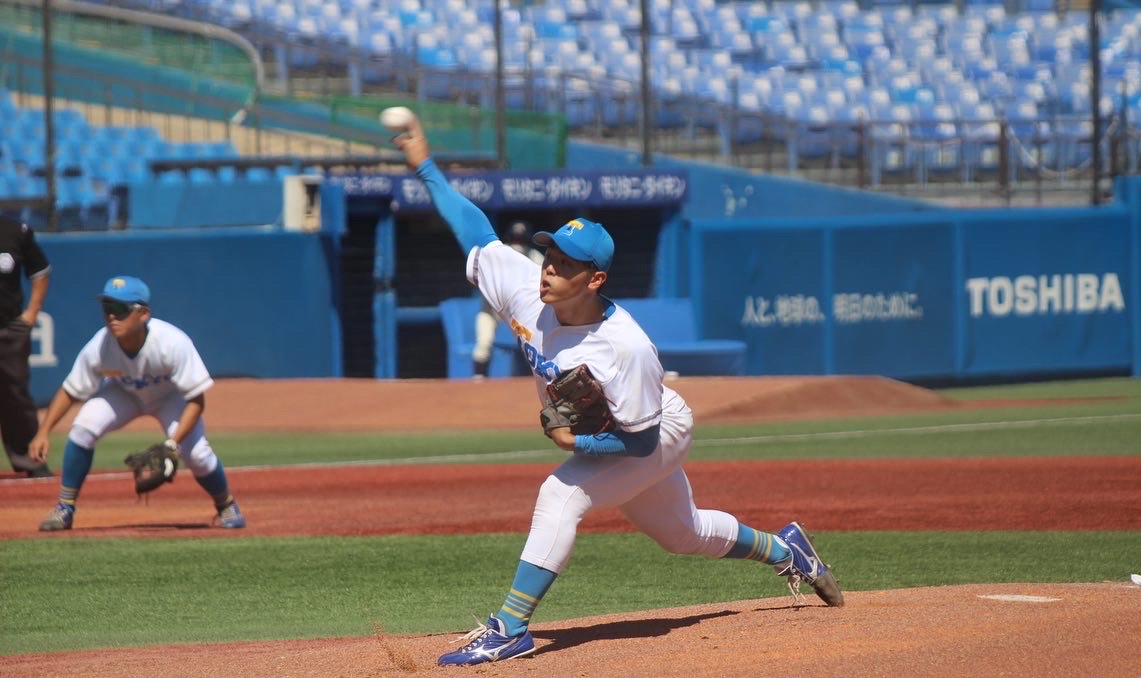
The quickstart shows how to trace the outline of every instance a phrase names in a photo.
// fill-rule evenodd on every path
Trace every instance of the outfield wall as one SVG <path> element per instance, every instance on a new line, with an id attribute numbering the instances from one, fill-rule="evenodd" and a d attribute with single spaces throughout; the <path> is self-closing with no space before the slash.
<path id="1" fill-rule="evenodd" d="M 704 336 L 745 340 L 747 374 L 875 374 L 910 380 L 968 379 L 1096 372 L 1129 372 L 1135 363 L 1137 217 L 1124 204 L 1098 208 L 958 211 L 839 219 L 697 220 L 691 234 L 692 293 Z"/>
<path id="2" fill-rule="evenodd" d="M 866 213 L 851 205 L 852 216 L 819 213 L 795 217 L 680 217 L 678 206 L 721 199 L 692 187 L 716 179 L 691 180 L 685 171 L 579 173 L 580 178 L 624 189 L 604 200 L 589 185 L 560 176 L 499 173 L 464 177 L 458 184 L 491 211 L 511 209 L 521 198 L 534 210 L 565 210 L 568 204 L 661 214 L 662 228 L 654 269 L 654 294 L 693 298 L 700 338 L 739 339 L 747 342 L 746 375 L 873 374 L 908 380 L 1021 379 L 1062 374 L 1141 373 L 1141 314 L 1136 303 L 1141 294 L 1141 179 L 1118 180 L 1115 204 L 1093 208 L 977 210 L 908 209 L 892 212 L 879 202 Z M 39 234 L 54 269 L 48 300 L 34 336 L 33 393 L 44 404 L 65 375 L 79 349 L 101 324 L 94 297 L 107 277 L 127 272 L 142 276 L 153 286 L 155 315 L 184 327 L 195 339 L 212 372 L 218 376 L 285 377 L 342 377 L 348 324 L 341 252 L 352 214 L 376 231 L 371 276 L 366 275 L 368 338 L 375 355 L 375 377 L 394 377 L 397 327 L 410 320 L 425 327 L 433 307 L 404 309 L 394 286 L 394 213 L 430 215 L 419 180 L 408 176 L 322 186 L 322 231 L 305 234 L 268 226 L 197 229 L 154 229 L 104 233 Z M 653 195 L 629 190 L 635 185 L 655 187 Z M 779 190 L 758 181 L 753 189 Z"/>
<path id="3" fill-rule="evenodd" d="M 48 298 L 33 335 L 32 396 L 43 406 L 64 380 L 78 352 L 103 324 L 97 297 L 108 277 L 125 274 L 141 276 L 151 288 L 153 316 L 175 323 L 190 335 L 214 376 L 299 377 L 340 377 L 341 347 L 335 261 L 338 241 L 328 233 L 306 234 L 259 228 L 68 234 L 42 234 L 37 237 L 53 266 Z"/>

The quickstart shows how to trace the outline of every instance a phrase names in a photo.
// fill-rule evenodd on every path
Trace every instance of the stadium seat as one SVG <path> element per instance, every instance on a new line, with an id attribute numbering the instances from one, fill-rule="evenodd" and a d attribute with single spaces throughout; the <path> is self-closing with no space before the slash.
<path id="1" fill-rule="evenodd" d="M 946 103 L 929 103 L 916 106 L 915 122 L 912 128 L 912 142 L 917 145 L 916 180 L 921 185 L 926 184 L 931 177 L 947 178 L 953 176 L 961 176 L 962 166 L 962 142 L 955 120 L 955 112 L 952 106 Z"/>
<path id="2" fill-rule="evenodd" d="M 885 110 L 872 111 L 873 119 L 869 127 L 869 138 L 871 157 L 871 185 L 880 185 L 886 175 L 901 177 L 908 176 L 914 167 L 914 152 L 910 141 L 910 127 L 913 117 L 910 106 L 906 104 L 893 104 Z"/>
<path id="3" fill-rule="evenodd" d="M 999 167 L 1000 149 L 1000 130 L 997 116 L 992 104 L 976 100 L 972 102 L 962 102 L 957 109 L 958 118 L 961 122 L 961 134 L 963 138 L 963 179 L 964 183 L 996 173 Z"/>

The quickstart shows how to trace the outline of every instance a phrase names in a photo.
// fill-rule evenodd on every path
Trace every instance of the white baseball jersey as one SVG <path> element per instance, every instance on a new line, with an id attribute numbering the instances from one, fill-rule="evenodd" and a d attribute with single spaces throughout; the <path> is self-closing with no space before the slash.
<path id="1" fill-rule="evenodd" d="M 145 411 L 174 393 L 179 393 L 188 401 L 209 389 L 214 383 L 190 337 L 176 326 L 156 318 L 151 318 L 148 323 L 148 335 L 140 352 L 134 356 L 128 356 L 105 327 L 99 330 L 79 353 L 72 368 L 63 385 L 65 392 L 80 400 L 88 400 L 105 384 L 118 388 L 136 398 Z"/>
<path id="2" fill-rule="evenodd" d="M 621 429 L 632 432 L 640 431 L 666 420 L 689 420 L 690 412 L 682 397 L 662 383 L 663 371 L 655 346 L 627 311 L 616 305 L 601 322 L 578 326 L 563 326 L 558 322 L 553 309 L 539 299 L 541 268 L 524 255 L 496 240 L 482 248 L 475 248 L 468 254 L 467 279 L 478 287 L 496 313 L 510 325 L 535 376 L 540 401 L 547 401 L 545 386 L 564 371 L 585 363 L 601 385 L 615 420 Z"/>

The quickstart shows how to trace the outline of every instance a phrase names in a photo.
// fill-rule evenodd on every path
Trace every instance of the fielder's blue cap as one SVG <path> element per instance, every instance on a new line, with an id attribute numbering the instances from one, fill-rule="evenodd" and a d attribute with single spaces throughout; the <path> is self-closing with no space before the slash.
<path id="1" fill-rule="evenodd" d="M 535 244 L 545 247 L 553 244 L 564 253 L 575 260 L 591 263 L 599 270 L 607 272 L 612 262 L 614 251 L 614 241 L 602 224 L 580 217 L 571 220 L 554 232 L 543 231 L 536 233 L 532 240 Z"/>
<path id="2" fill-rule="evenodd" d="M 116 276 L 109 279 L 104 286 L 103 291 L 98 297 L 102 300 L 111 300 L 126 303 L 135 303 L 149 305 L 150 292 L 149 288 L 140 278 L 129 276 Z"/>

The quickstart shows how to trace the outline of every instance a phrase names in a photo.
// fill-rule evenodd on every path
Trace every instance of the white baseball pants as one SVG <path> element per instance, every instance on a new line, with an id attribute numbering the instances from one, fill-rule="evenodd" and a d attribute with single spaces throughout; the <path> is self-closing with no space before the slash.
<path id="1" fill-rule="evenodd" d="M 163 433 L 167 438 L 175 432 L 186 402 L 180 393 L 174 392 L 151 406 L 144 408 L 138 399 L 113 385 L 104 385 L 94 396 L 82 405 L 74 420 L 69 436 L 71 441 L 84 448 L 93 449 L 98 441 L 107 434 L 121 428 L 140 416 L 147 415 L 154 417 L 162 428 Z M 179 454 L 184 465 L 197 477 L 209 474 L 217 467 L 218 460 L 205 434 L 204 420 L 200 419 L 190 433 L 182 442 Z"/>
<path id="2" fill-rule="evenodd" d="M 704 555 L 717 558 L 724 556 L 736 542 L 739 523 L 734 516 L 720 511 L 699 509 L 695 506 L 689 481 L 681 466 L 692 444 L 692 415 L 662 421 L 661 441 L 657 449 L 645 458 L 572 456 L 550 475 L 541 486 L 535 507 L 529 536 L 521 556 L 522 561 L 559 573 L 570 560 L 579 522 L 591 508 L 616 507 L 639 529 L 671 553 Z"/>

